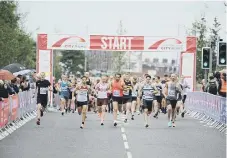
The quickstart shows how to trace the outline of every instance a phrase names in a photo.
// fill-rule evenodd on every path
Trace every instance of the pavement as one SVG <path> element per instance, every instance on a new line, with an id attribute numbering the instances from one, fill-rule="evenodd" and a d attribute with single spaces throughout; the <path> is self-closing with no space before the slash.
<path id="1" fill-rule="evenodd" d="M 40 127 L 35 125 L 35 120 L 30 121 L 7 137 L 0 141 L 0 158 L 83 158 L 146 158 L 150 157 L 155 158 L 226 158 L 226 135 L 213 128 L 205 127 L 196 120 L 186 115 L 183 119 L 178 116 L 175 128 L 171 127 L 172 128 L 167 127 L 167 115 L 161 114 L 158 119 L 151 118 L 150 123 L 150 127 L 146 129 L 144 126 L 142 115 L 136 115 L 135 120 L 129 120 L 128 124 L 123 123 L 124 117 L 119 115 L 119 122 L 118 127 L 113 127 L 112 114 L 107 114 L 104 126 L 101 126 L 97 114 L 89 113 L 84 129 L 80 129 L 81 118 L 78 114 L 72 113 L 62 116 L 57 112 L 47 112 L 42 119 Z"/>

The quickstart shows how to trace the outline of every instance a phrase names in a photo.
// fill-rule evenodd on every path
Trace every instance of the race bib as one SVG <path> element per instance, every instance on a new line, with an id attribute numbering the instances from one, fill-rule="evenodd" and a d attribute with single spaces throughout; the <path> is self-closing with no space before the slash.
<path id="1" fill-rule="evenodd" d="M 87 91 L 80 90 L 77 96 L 77 101 L 83 102 L 87 101 L 88 97 L 87 99 Z"/>
<path id="2" fill-rule="evenodd" d="M 107 92 L 105 91 L 98 91 L 98 98 L 107 98 Z"/>
<path id="3" fill-rule="evenodd" d="M 86 96 L 87 96 L 87 91 L 81 91 L 80 89 L 79 94 L 79 95 Z"/>
<path id="4" fill-rule="evenodd" d="M 175 91 L 174 90 L 170 90 L 168 94 L 170 96 L 174 96 L 175 98 Z"/>
<path id="5" fill-rule="evenodd" d="M 47 94 L 47 88 L 40 88 L 40 94 Z"/>
<path id="6" fill-rule="evenodd" d="M 132 92 L 132 96 L 135 97 L 137 97 L 137 93 L 138 95 L 137 91 L 133 91 L 135 92 Z"/>
<path id="7" fill-rule="evenodd" d="M 123 91 L 124 96 L 125 95 L 129 95 L 129 91 L 127 90 L 128 91 Z"/>
<path id="8" fill-rule="evenodd" d="M 113 96 L 119 97 L 120 95 L 120 90 L 114 90 L 113 92 Z"/>

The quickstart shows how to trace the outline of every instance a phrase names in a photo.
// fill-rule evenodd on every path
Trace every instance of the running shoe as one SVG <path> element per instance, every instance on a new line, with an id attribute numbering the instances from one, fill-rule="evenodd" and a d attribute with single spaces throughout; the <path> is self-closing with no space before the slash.
<path id="1" fill-rule="evenodd" d="M 168 127 L 172 127 L 172 122 L 170 122 L 172 121 L 168 122 Z"/>

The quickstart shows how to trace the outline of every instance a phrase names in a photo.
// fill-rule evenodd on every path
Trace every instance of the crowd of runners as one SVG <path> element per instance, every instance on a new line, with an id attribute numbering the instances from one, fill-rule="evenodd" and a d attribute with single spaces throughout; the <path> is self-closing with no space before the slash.
<path id="1" fill-rule="evenodd" d="M 132 76 L 128 73 L 122 75 L 118 73 L 113 76 L 104 75 L 100 78 L 93 80 L 89 77 L 89 73 L 85 73 L 85 75 L 79 79 L 76 79 L 73 75 L 71 76 L 62 75 L 62 79 L 52 87 L 49 81 L 45 79 L 45 73 L 40 73 L 36 82 L 37 98 L 37 125 L 40 125 L 40 120 L 48 103 L 48 91 L 54 91 L 54 93 L 59 93 L 60 97 L 60 109 L 62 117 L 66 113 L 73 112 L 77 112 L 82 118 L 80 129 L 83 129 L 87 118 L 87 113 L 92 107 L 98 115 L 100 119 L 100 124 L 104 126 L 105 114 L 108 112 L 113 114 L 113 125 L 117 127 L 117 114 L 125 115 L 125 124 L 129 119 L 134 120 L 136 115 L 144 114 L 144 126 L 149 128 L 149 117 L 153 117 L 158 119 L 159 114 L 162 113 L 167 114 L 168 118 L 168 127 L 176 127 L 175 120 L 176 116 L 180 114 L 183 118 L 185 113 L 184 108 L 184 103 L 186 98 L 187 90 L 190 88 L 182 76 L 178 76 L 175 74 L 165 75 L 162 81 L 161 81 L 159 76 L 151 76 L 147 73 L 142 77 Z"/>

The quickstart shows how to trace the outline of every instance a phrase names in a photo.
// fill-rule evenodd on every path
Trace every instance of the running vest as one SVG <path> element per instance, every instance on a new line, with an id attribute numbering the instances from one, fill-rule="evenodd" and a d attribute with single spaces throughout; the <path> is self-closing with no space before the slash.
<path id="1" fill-rule="evenodd" d="M 80 102 L 84 102 L 88 101 L 88 86 L 81 86 L 79 90 L 77 92 L 77 101 Z"/>
<path id="2" fill-rule="evenodd" d="M 120 87 L 122 87 L 121 81 L 118 82 L 114 81 L 112 83 L 112 95 L 115 97 L 122 97 L 123 95 L 123 90 L 120 89 Z"/>
<path id="3" fill-rule="evenodd" d="M 138 90 L 139 86 L 137 82 L 133 87 L 132 90 L 132 97 L 137 97 L 138 95 Z"/>
<path id="4" fill-rule="evenodd" d="M 154 100 L 154 96 L 153 92 L 155 91 L 154 87 L 150 84 L 146 84 L 146 82 L 142 89 L 143 99 L 146 100 Z"/>
<path id="5" fill-rule="evenodd" d="M 97 91 L 98 89 L 98 94 L 97 98 L 104 99 L 108 98 L 107 97 L 108 84 L 106 83 L 98 83 L 96 86 Z"/>
<path id="6" fill-rule="evenodd" d="M 226 80 L 225 82 L 222 78 L 221 81 L 221 87 L 220 92 L 225 93 L 227 92 L 226 89 Z"/>
<path id="7" fill-rule="evenodd" d="M 124 96 L 131 96 L 132 94 L 132 85 L 131 81 L 128 81 L 124 80 L 125 86 L 127 86 L 127 90 L 124 90 L 123 93 Z"/>
<path id="8" fill-rule="evenodd" d="M 159 92 L 154 95 L 156 96 L 161 96 L 162 92 L 162 84 L 160 83 L 156 83 L 157 92 Z"/>
<path id="9" fill-rule="evenodd" d="M 61 89 L 61 95 L 64 96 L 69 96 L 69 90 L 68 83 L 63 81 L 63 83 L 62 81 L 60 85 Z"/>
<path id="10" fill-rule="evenodd" d="M 168 88 L 167 97 L 166 98 L 170 100 L 177 100 L 177 90 L 176 83 L 166 83 L 168 84 Z"/>

